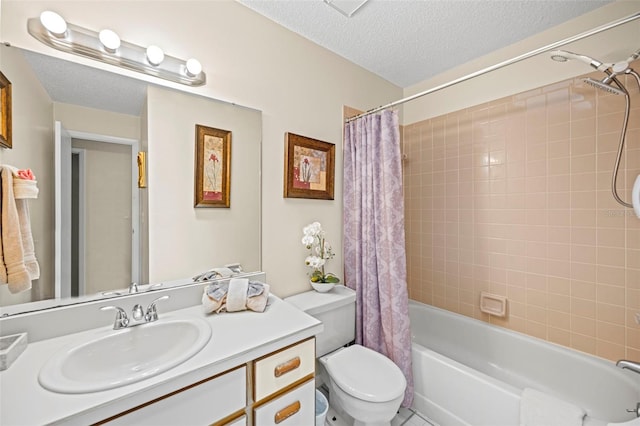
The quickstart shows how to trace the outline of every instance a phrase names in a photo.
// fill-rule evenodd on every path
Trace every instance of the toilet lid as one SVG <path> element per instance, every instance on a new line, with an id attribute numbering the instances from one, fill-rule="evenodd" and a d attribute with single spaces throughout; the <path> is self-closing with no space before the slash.
<path id="1" fill-rule="evenodd" d="M 325 364 L 332 379 L 340 388 L 355 398 L 371 402 L 385 402 L 393 400 L 404 393 L 406 386 L 406 380 L 400 369 L 389 359 L 383 355 L 360 345 L 352 345 L 328 357 Z"/>

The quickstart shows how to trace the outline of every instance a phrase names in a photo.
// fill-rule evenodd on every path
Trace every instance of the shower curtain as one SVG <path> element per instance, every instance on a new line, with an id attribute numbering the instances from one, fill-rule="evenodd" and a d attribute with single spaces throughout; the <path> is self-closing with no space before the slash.
<path id="1" fill-rule="evenodd" d="M 344 237 L 345 281 L 349 287 L 355 289 L 357 297 L 356 342 L 384 354 L 398 365 L 407 379 L 407 387 L 402 405 L 406 407 L 411 405 L 413 398 L 413 384 L 411 360 L 411 341 L 408 312 L 408 297 L 406 277 L 406 263 L 400 141 L 397 111 L 388 110 L 351 121 L 345 125 L 344 160 Z"/>

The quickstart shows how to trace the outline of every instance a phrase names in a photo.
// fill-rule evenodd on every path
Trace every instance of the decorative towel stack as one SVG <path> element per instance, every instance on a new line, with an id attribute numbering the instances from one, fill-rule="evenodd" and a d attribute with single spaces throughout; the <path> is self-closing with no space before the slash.
<path id="1" fill-rule="evenodd" d="M 586 412 L 582 408 L 548 394 L 529 388 L 525 388 L 522 395 L 520 403 L 520 426 L 582 426 Z"/>
<path id="2" fill-rule="evenodd" d="M 234 312 L 246 310 L 251 310 L 257 312 L 264 312 L 266 307 L 269 295 L 269 285 L 261 282 L 240 278 L 234 278 L 226 282 L 215 282 L 208 285 L 204 290 L 202 298 L 202 303 L 206 313 Z"/>
<path id="3" fill-rule="evenodd" d="M 30 221 L 30 215 L 27 200 L 37 198 L 38 194 L 37 182 L 30 170 L 19 170 L 13 166 L 4 165 L 0 166 L 1 189 L 2 193 L 0 209 L 1 216 L 0 221 L 1 226 L 0 239 L 0 284 L 8 284 L 9 292 L 16 293 L 31 289 L 32 280 L 38 279 L 40 275 L 39 265 L 36 259 Z"/>

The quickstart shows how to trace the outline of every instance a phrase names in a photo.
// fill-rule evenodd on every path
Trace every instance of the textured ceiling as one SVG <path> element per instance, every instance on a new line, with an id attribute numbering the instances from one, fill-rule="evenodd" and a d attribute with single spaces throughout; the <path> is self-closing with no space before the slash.
<path id="1" fill-rule="evenodd" d="M 237 0 L 243 4 L 279 24 L 357 64 L 398 86 L 405 88 L 491 52 L 519 41 L 611 2 L 607 0 L 369 0 L 349 18 L 321 0 Z M 364 0 L 333 0 L 335 6 L 347 12 L 354 11 Z"/>
<path id="2" fill-rule="evenodd" d="M 49 95 L 56 102 L 72 104 L 126 114 L 140 116 L 145 99 L 147 83 L 143 81 L 130 78 L 117 74 L 25 50 L 20 50 Z"/>

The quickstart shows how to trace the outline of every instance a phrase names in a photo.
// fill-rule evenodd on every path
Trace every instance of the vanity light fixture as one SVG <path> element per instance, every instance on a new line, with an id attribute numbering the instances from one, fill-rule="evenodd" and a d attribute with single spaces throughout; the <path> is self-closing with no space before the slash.
<path id="1" fill-rule="evenodd" d="M 150 45 L 146 50 L 146 56 L 149 63 L 154 66 L 158 66 L 163 61 L 165 56 L 163 50 L 159 47 L 155 45 Z"/>
<path id="2" fill-rule="evenodd" d="M 65 20 L 58 14 L 54 12 L 50 11 L 44 11 L 40 16 L 40 21 L 47 31 L 53 35 L 57 37 L 61 37 L 65 35 L 67 28 L 67 24 Z"/>
<path id="3" fill-rule="evenodd" d="M 108 29 L 104 29 L 99 32 L 99 39 L 102 44 L 106 50 L 110 53 L 114 53 L 121 45 L 121 41 L 118 35 L 113 31 Z"/>
<path id="4" fill-rule="evenodd" d="M 37 18 L 29 18 L 28 23 L 28 31 L 32 36 L 48 46 L 58 50 L 83 56 L 109 64 L 189 86 L 200 86 L 206 84 L 206 75 L 202 70 L 200 62 L 195 59 L 184 60 L 166 55 L 159 47 L 152 45 L 146 48 L 124 41 L 112 30 L 104 29 L 98 33 L 82 27 L 68 23 L 57 13 L 50 11 L 45 11 Z"/>
<path id="5" fill-rule="evenodd" d="M 186 61 L 186 71 L 188 75 L 192 76 L 196 76 L 201 73 L 202 69 L 202 67 L 200 63 L 197 59 L 191 58 Z"/>

